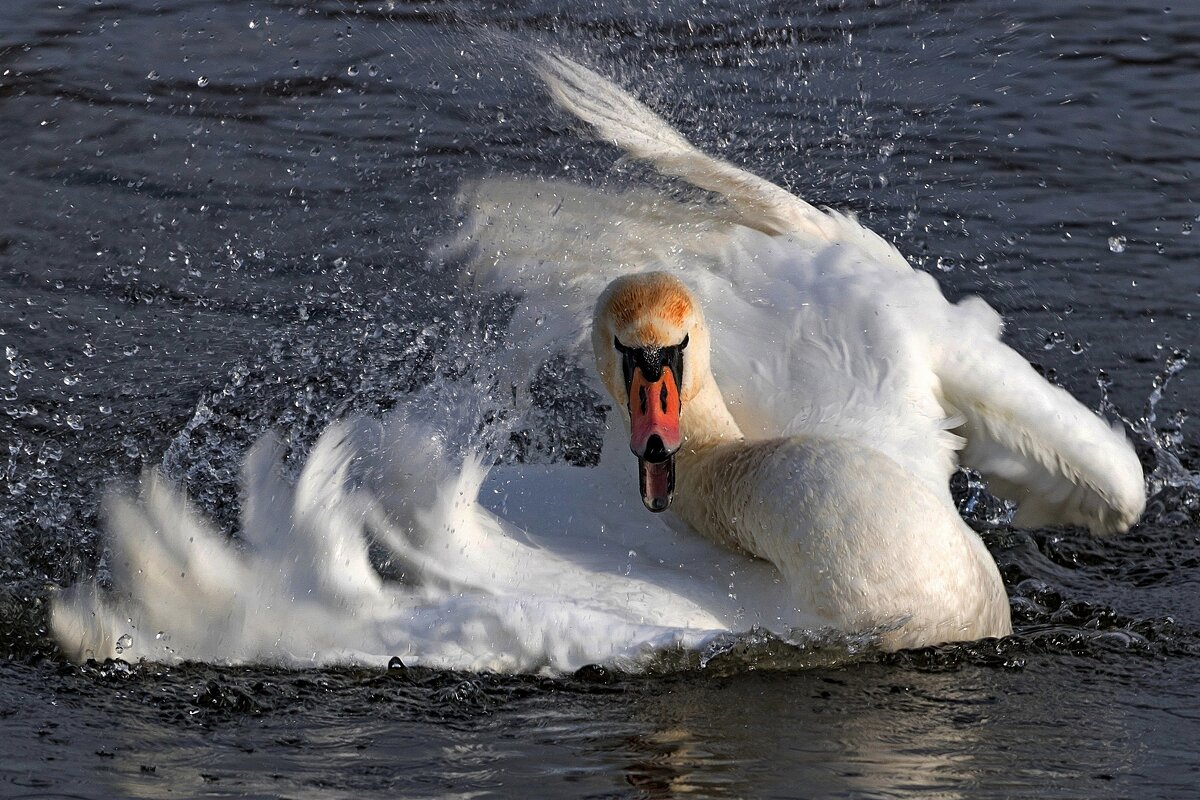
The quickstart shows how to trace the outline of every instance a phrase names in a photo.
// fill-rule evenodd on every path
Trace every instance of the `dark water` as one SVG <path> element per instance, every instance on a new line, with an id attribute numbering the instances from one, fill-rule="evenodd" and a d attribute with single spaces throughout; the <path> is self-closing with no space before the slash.
<path id="1" fill-rule="evenodd" d="M 1200 8 L 1188 2 L 945 2 L 572 4 L 313 3 L 113 2 L 55 4 L 9 0 L 0 29 L 0 365 L 0 777 L 0 795 L 37 797 L 184 796 L 760 796 L 1181 797 L 1200 786 L 1200 502 L 1197 370 L 1200 263 Z M 856 211 L 957 296 L 976 291 L 1007 315 L 1009 339 L 1053 380 L 1130 423 L 1155 491 L 1145 523 L 1123 539 L 1101 543 L 1078 531 L 1016 531 L 979 522 L 1008 582 L 1018 634 L 1005 641 L 908 653 L 832 669 L 800 669 L 768 645 L 747 647 L 706 669 L 651 676 L 502 677 L 437 673 L 310 672 L 62 663 L 44 631 L 47 591 L 105 567 L 95 516 L 104 487 L 162 462 L 219 519 L 235 518 L 237 459 L 256 434 L 275 427 L 299 455 L 328 421 L 355 410 L 378 411 L 435 373 L 464 368 L 445 347 L 465 302 L 424 253 L 455 224 L 449 203 L 460 178 L 498 171 L 609 180 L 614 154 L 581 141 L 522 72 L 514 41 L 550 41 L 606 67 L 685 129 L 696 142 L 820 202 Z"/>

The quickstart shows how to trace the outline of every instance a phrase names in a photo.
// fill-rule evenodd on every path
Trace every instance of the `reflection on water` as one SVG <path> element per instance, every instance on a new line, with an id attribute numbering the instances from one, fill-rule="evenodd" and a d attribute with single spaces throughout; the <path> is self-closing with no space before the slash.
<path id="1" fill-rule="evenodd" d="M 851 677 L 837 672 L 804 677 L 744 676 L 714 684 L 705 680 L 675 686 L 669 695 L 647 701 L 635 715 L 652 727 L 612 754 L 614 762 L 647 797 L 663 797 L 692 792 L 710 796 L 782 796 L 795 789 L 808 796 L 877 796 L 911 792 L 942 797 L 974 796 L 979 788 L 1044 784 L 1066 788 L 1093 768 L 1102 783 L 1128 771 L 1131 761 L 1127 733 L 1099 704 L 1073 702 L 1069 708 L 1044 709 L 1059 716 L 1062 728 L 1025 725 L 1020 721 L 1020 688 L 1001 673 L 896 674 L 888 670 L 868 669 Z M 1080 758 L 1076 725 L 1087 722 L 1089 753 Z M 1069 754 L 1057 766 L 1047 763 L 1043 753 L 1064 749 Z M 1039 755 L 1036 768 L 1022 767 L 1022 750 Z M 1094 796 L 1103 790 L 1091 789 L 1080 794 Z M 774 714 L 763 714 L 764 706 L 774 707 Z M 797 773 L 804 776 L 802 785 L 795 784 Z"/>
<path id="2" fill-rule="evenodd" d="M 643 797 L 894 796 L 905 793 L 949 798 L 1044 793 L 1059 797 L 1120 797 L 1142 776 L 1148 753 L 1132 730 L 1146 725 L 1148 710 L 1113 702 L 1111 677 L 1082 660 L 1074 665 L 1079 691 L 1048 700 L 1026 673 L 970 668 L 939 673 L 865 665 L 851 672 L 745 673 L 715 680 L 702 675 L 679 676 L 652 684 L 634 680 L 597 687 L 568 681 L 527 686 L 515 693 L 493 685 L 474 690 L 475 699 L 440 704 L 402 681 L 386 688 L 376 679 L 333 674 L 321 689 L 322 677 L 283 678 L 328 694 L 326 702 L 277 709 L 261 717 L 202 712 L 166 725 L 177 709 L 133 707 L 108 731 L 72 730 L 74 750 L 103 749 L 105 771 L 126 796 L 161 797 L 164 787 L 219 796 L 351 796 L 379 792 L 446 797 L 564 794 Z"/>

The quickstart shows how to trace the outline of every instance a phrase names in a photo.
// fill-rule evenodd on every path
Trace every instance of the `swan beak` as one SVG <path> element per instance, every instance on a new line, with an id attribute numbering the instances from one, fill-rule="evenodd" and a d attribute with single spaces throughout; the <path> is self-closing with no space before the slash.
<path id="1" fill-rule="evenodd" d="M 647 380 L 640 368 L 634 369 L 629 386 L 629 406 L 631 421 L 630 448 L 639 461 L 639 483 L 643 502 L 648 511 L 664 512 L 670 504 L 675 486 L 674 456 L 681 444 L 680 422 L 681 400 L 675 375 L 671 367 L 663 367 L 656 380 Z"/>
<path id="2" fill-rule="evenodd" d="M 644 506 L 649 510 L 656 513 L 664 511 L 668 508 L 672 498 L 675 484 L 675 468 L 673 455 L 663 462 L 653 463 L 639 458 L 639 483 Z"/>

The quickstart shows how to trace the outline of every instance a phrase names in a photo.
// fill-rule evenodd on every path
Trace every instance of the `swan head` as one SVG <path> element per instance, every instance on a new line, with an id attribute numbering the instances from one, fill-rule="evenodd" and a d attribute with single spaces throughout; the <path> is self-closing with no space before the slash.
<path id="1" fill-rule="evenodd" d="M 675 480 L 674 456 L 682 444 L 681 419 L 688 402 L 699 392 L 702 380 L 709 372 L 708 356 L 709 334 L 698 304 L 686 286 L 676 278 L 660 271 L 624 276 L 612 282 L 599 297 L 594 315 L 592 341 L 599 376 L 630 424 L 630 448 L 638 460 L 640 488 L 644 505 L 653 512 L 665 511 L 671 502 Z"/>

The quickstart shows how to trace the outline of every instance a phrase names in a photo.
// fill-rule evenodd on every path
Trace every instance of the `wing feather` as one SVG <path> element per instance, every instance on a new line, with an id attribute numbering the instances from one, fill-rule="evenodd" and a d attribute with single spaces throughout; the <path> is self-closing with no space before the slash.
<path id="1" fill-rule="evenodd" d="M 714 332 L 714 369 L 738 422 L 755 435 L 804 434 L 847 436 L 887 453 L 926 483 L 942 488 L 957 459 L 985 474 L 995 492 L 1018 502 L 1020 524 L 1078 524 L 1102 534 L 1123 531 L 1135 522 L 1146 503 L 1141 466 L 1123 433 L 1098 418 L 1064 391 L 1050 385 L 1000 339 L 1000 316 L 978 297 L 951 306 L 930 277 L 912 270 L 898 250 L 849 216 L 820 210 L 776 185 L 699 151 L 659 116 L 607 79 L 559 54 L 540 54 L 534 64 L 556 102 L 624 151 L 653 165 L 658 171 L 719 195 L 724 205 L 717 208 L 683 204 L 648 190 L 610 194 L 562 183 L 493 179 L 468 186 L 462 203 L 472 213 L 463 239 L 474 248 L 471 271 L 480 286 L 521 295 L 512 330 L 527 366 L 565 348 L 585 359 L 592 304 L 604 285 L 620 274 L 648 269 L 677 269 L 699 294 Z"/>

